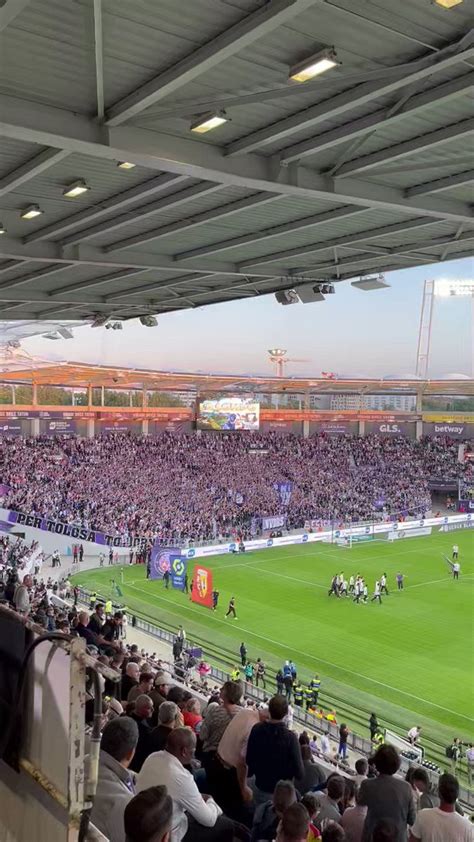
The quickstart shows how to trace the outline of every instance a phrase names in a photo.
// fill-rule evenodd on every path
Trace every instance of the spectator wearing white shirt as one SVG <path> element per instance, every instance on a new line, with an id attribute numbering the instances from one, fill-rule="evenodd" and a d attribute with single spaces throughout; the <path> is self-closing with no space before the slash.
<path id="1" fill-rule="evenodd" d="M 137 780 L 137 793 L 152 786 L 164 785 L 173 801 L 173 815 L 170 842 L 180 842 L 184 839 L 188 842 L 225 842 L 232 837 L 233 822 L 222 816 L 222 811 L 211 797 L 201 795 L 192 774 L 184 767 L 192 762 L 196 744 L 196 737 L 190 729 L 180 728 L 171 731 L 164 751 L 153 753 L 145 761 Z"/>
<path id="2" fill-rule="evenodd" d="M 440 806 L 421 810 L 417 816 L 409 837 L 410 842 L 474 842 L 474 831 L 470 822 L 465 818 L 457 813 L 455 807 L 459 791 L 459 785 L 457 779 L 452 774 L 444 774 L 439 778 L 438 791 L 440 799 Z"/>
<path id="3" fill-rule="evenodd" d="M 471 742 L 466 752 L 468 783 L 469 787 L 471 787 L 473 778 L 474 768 L 474 746 Z"/>
<path id="4" fill-rule="evenodd" d="M 322 754 L 329 757 L 331 753 L 331 749 L 329 736 L 327 734 L 323 733 L 320 738 L 321 750 Z"/>
<path id="5" fill-rule="evenodd" d="M 409 741 L 412 745 L 416 745 L 418 742 L 420 737 L 421 731 L 421 726 L 414 726 L 409 730 L 407 734 Z"/>

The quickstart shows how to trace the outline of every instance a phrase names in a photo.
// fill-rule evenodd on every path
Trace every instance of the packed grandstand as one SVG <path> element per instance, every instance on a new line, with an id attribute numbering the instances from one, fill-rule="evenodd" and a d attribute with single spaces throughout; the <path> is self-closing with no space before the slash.
<path id="1" fill-rule="evenodd" d="M 474 468 L 472 461 L 458 458 L 460 442 L 444 437 L 412 441 L 403 437 L 313 435 L 309 438 L 254 433 L 224 435 L 164 435 L 156 438 L 117 434 L 87 439 L 71 437 L 51 437 L 4 440 L 0 455 L 0 481 L 4 488 L 3 507 L 103 531 L 110 535 L 158 537 L 162 543 L 201 542 L 238 533 L 247 538 L 259 529 L 263 518 L 283 514 L 286 529 L 301 529 L 307 521 L 326 523 L 356 522 L 417 513 L 419 517 L 432 510 L 430 487 L 451 483 L 455 488 L 459 480 L 469 484 Z M 279 489 L 288 482 L 292 490 L 287 499 L 282 499 Z"/>
<path id="2" fill-rule="evenodd" d="M 242 666 L 222 672 L 211 665 L 181 627 L 158 643 L 138 631 L 141 622 L 123 610 L 118 587 L 110 597 L 80 590 L 62 569 L 60 554 L 53 554 L 53 568 L 37 543 L 6 535 L 0 545 L 1 601 L 37 634 L 82 641 L 98 670 L 111 667 L 111 676 L 93 680 L 95 667 L 88 668 L 84 722 L 86 746 L 101 738 L 97 789 L 83 818 L 83 839 L 91 838 L 95 827 L 111 842 L 165 842 L 171 832 L 171 842 L 224 842 L 228 840 L 296 842 L 319 839 L 329 842 L 472 842 L 470 787 L 474 770 L 474 748 L 457 738 L 446 749 L 446 759 L 435 764 L 426 757 L 418 736 L 400 733 L 396 749 L 375 713 L 357 736 L 332 709 L 322 708 L 318 675 L 304 689 L 293 662 L 286 661 L 277 673 L 260 661 L 247 673 L 246 647 L 241 648 Z M 156 439 L 114 434 L 95 438 L 55 437 L 4 440 L 0 460 L 3 506 L 120 535 L 157 537 L 162 544 L 203 541 L 260 530 L 264 516 L 284 512 L 286 529 L 298 529 L 308 520 L 319 523 L 422 517 L 432 511 L 431 488 L 448 484 L 472 485 L 472 461 L 458 456 L 470 452 L 469 445 L 443 437 L 420 439 L 316 435 L 306 439 L 290 436 L 235 433 L 231 435 L 163 435 Z M 278 491 L 281 482 L 291 483 L 291 493 L 284 500 Z"/>

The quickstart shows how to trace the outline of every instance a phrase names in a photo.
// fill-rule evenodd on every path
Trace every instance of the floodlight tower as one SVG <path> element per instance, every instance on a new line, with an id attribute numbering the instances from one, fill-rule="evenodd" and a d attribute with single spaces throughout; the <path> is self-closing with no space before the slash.
<path id="1" fill-rule="evenodd" d="M 434 305 L 435 298 L 441 298 L 460 297 L 471 298 L 472 304 L 472 339 L 474 344 L 474 281 L 470 280 L 429 280 L 425 281 L 423 293 L 422 306 L 420 319 L 417 352 L 416 369 L 417 376 L 423 379 L 427 379 L 429 367 L 429 362 Z M 471 373 L 474 377 L 474 346 L 473 348 Z"/>
<path id="2" fill-rule="evenodd" d="M 284 377 L 286 364 L 290 362 L 309 362 L 310 360 L 306 358 L 288 358 L 286 355 L 287 351 L 279 348 L 276 348 L 268 350 L 270 361 L 276 365 L 276 371 L 277 377 L 281 378 Z"/>

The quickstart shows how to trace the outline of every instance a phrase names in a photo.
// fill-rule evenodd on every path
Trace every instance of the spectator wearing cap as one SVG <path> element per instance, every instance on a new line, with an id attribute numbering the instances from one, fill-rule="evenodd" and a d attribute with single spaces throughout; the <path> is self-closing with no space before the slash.
<path id="1" fill-rule="evenodd" d="M 456 812 L 456 803 L 459 793 L 459 783 L 455 776 L 446 773 L 440 776 L 438 784 L 438 792 L 441 804 L 437 807 L 420 810 L 412 827 L 409 838 L 410 842 L 447 842 L 474 842 L 474 831 L 470 821 Z"/>
<path id="2" fill-rule="evenodd" d="M 125 808 L 124 817 L 124 823 L 126 842 L 169 842 L 172 820 L 172 799 L 167 793 L 166 786 L 152 786 L 134 796 Z"/>
<path id="3" fill-rule="evenodd" d="M 185 767 L 191 765 L 196 745 L 196 736 L 189 728 L 178 728 L 170 732 L 165 750 L 150 755 L 145 762 L 137 780 L 137 791 L 140 792 L 153 785 L 164 785 L 173 801 L 173 813 L 171 835 L 171 842 L 180 842 L 184 839 L 188 842 L 227 842 L 233 838 L 233 824 L 222 816 L 222 811 L 211 797 L 204 798 L 199 791 L 192 775 Z"/>
<path id="4" fill-rule="evenodd" d="M 395 777 L 400 765 L 400 758 L 395 747 L 389 744 L 383 744 L 374 755 L 374 764 L 378 772 L 378 777 L 363 781 L 360 788 L 359 803 L 368 807 L 362 842 L 371 842 L 373 830 L 378 821 L 382 819 L 389 819 L 394 823 L 397 833 L 396 842 L 406 842 L 407 830 L 407 825 L 414 825 L 416 814 L 415 804 L 411 786 L 408 782 Z"/>
<path id="5" fill-rule="evenodd" d="M 105 726 L 102 735 L 99 763 L 97 789 L 91 813 L 91 822 L 112 842 L 126 842 L 124 823 L 124 810 L 135 794 L 135 776 L 129 769 L 138 741 L 138 726 L 130 717 L 118 717 Z"/>
<path id="6" fill-rule="evenodd" d="M 139 772 L 145 759 L 148 755 L 149 751 L 149 743 L 151 732 L 151 727 L 150 722 L 153 711 L 153 703 L 148 695 L 142 694 L 135 699 L 134 706 L 134 710 L 131 714 L 131 718 L 136 722 L 138 728 L 139 736 L 138 742 L 133 760 L 132 759 L 131 767 L 135 772 Z"/>
<path id="7" fill-rule="evenodd" d="M 132 687 L 127 697 L 127 702 L 134 702 L 138 696 L 145 694 L 151 698 L 151 692 L 153 685 L 153 674 L 147 671 L 141 673 L 139 677 L 139 681 L 136 686 Z"/>
<path id="8" fill-rule="evenodd" d="M 154 723 L 156 726 L 159 707 L 163 702 L 167 700 L 167 696 L 172 683 L 172 678 L 169 672 L 161 670 L 156 675 L 154 681 L 154 685 L 149 693 L 154 705 L 154 712 L 153 725 Z"/>
<path id="9" fill-rule="evenodd" d="M 278 780 L 286 779 L 290 780 L 303 777 L 304 769 L 300 748 L 297 736 L 287 728 L 285 721 L 288 711 L 288 703 L 285 697 L 278 695 L 269 700 L 269 720 L 255 725 L 250 734 L 248 741 L 246 759 L 249 777 L 255 776 L 255 797 L 256 803 L 261 803 L 270 799 Z"/>

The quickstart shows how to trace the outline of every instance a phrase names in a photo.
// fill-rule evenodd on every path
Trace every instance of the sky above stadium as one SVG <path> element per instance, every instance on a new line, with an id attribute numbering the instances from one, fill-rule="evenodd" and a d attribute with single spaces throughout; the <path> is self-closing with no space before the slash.
<path id="1" fill-rule="evenodd" d="M 267 358 L 267 348 L 278 347 L 286 349 L 289 357 L 309 360 L 288 364 L 287 375 L 317 376 L 322 370 L 350 376 L 406 376 L 415 372 L 417 342 L 424 281 L 428 279 L 474 279 L 474 266 L 472 258 L 436 265 L 386 273 L 391 289 L 367 292 L 355 289 L 347 282 L 336 285 L 336 293 L 321 303 L 284 306 L 277 303 L 273 295 L 178 312 L 159 317 L 159 326 L 146 329 L 136 321 L 125 323 L 122 331 L 85 327 L 76 329 L 73 339 L 53 342 L 40 336 L 26 340 L 22 344 L 33 355 L 50 359 L 167 370 L 257 374 L 269 374 L 272 370 Z M 441 377 L 454 372 L 474 376 L 474 301 L 468 297 L 435 300 L 429 377 Z"/>

